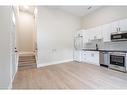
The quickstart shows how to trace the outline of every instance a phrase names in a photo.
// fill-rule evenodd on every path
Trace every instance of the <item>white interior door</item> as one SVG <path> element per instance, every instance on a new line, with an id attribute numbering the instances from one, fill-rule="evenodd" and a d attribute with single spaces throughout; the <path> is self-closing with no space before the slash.
<path id="1" fill-rule="evenodd" d="M 18 64 L 18 57 L 17 59 L 18 55 L 17 57 L 16 43 L 16 30 L 15 19 L 15 15 L 16 14 L 12 13 L 12 17 L 11 26 L 11 46 L 12 52 L 11 50 L 12 64 L 11 68 L 12 72 L 12 79 L 13 79 L 15 74 L 17 70 Z"/>

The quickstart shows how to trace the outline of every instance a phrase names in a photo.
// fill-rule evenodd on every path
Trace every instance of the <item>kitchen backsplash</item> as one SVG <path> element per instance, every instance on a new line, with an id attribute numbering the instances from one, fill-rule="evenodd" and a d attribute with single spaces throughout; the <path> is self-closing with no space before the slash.
<path id="1" fill-rule="evenodd" d="M 84 44 L 84 48 L 87 49 L 96 49 L 96 43 L 98 45 L 99 49 L 106 50 L 123 50 L 127 51 L 127 41 L 117 42 L 104 42 L 101 40 L 94 40 L 90 42 L 91 43 Z"/>

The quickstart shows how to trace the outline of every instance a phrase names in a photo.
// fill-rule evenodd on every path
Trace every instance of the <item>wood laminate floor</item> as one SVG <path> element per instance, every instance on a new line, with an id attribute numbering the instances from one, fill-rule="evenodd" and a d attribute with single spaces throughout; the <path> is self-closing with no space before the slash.
<path id="1" fill-rule="evenodd" d="M 36 69 L 30 69 L 26 70 L 18 71 L 15 78 L 13 82 L 13 89 L 127 89 L 127 73 L 125 73 L 109 69 L 90 64 L 85 63 L 69 62 L 67 63 L 60 64 L 54 65 L 52 65 Z"/>

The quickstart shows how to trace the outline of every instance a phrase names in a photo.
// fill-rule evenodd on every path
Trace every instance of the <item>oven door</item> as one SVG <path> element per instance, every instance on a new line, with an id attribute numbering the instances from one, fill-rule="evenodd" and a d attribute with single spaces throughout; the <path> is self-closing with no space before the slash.
<path id="1" fill-rule="evenodd" d="M 125 55 L 119 55 L 111 54 L 110 57 L 110 67 L 109 65 L 110 68 L 122 71 L 126 71 L 126 67 L 125 64 L 126 66 L 125 61 Z"/>

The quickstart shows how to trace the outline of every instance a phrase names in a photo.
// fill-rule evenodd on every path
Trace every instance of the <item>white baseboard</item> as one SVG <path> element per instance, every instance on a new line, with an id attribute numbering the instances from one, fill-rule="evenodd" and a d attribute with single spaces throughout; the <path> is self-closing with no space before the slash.
<path id="1" fill-rule="evenodd" d="M 8 89 L 12 89 L 12 83 L 9 83 Z"/>
<path id="2" fill-rule="evenodd" d="M 38 68 L 51 65 L 64 63 L 67 62 L 73 61 L 73 59 L 69 59 L 67 60 L 59 61 L 46 63 L 38 64 L 37 63 L 37 68 Z"/>

